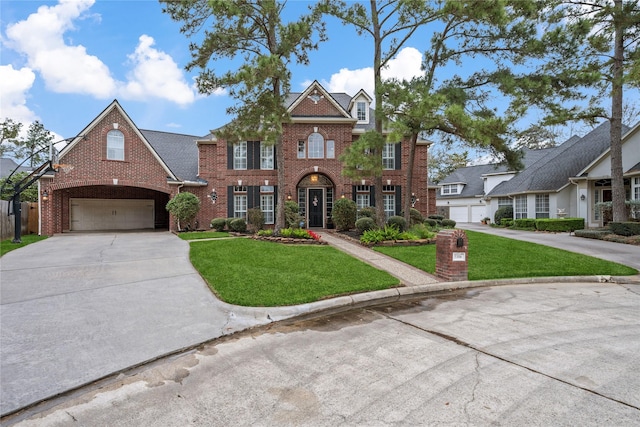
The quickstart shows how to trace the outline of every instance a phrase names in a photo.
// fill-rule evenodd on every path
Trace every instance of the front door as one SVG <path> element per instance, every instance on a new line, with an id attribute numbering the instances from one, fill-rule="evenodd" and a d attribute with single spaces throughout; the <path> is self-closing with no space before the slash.
<path id="1" fill-rule="evenodd" d="M 309 212 L 308 225 L 310 227 L 323 227 L 324 225 L 323 221 L 324 217 L 323 196 L 323 189 L 309 189 L 309 193 L 308 198 L 309 201 L 308 206 L 309 206 L 308 211 Z"/>

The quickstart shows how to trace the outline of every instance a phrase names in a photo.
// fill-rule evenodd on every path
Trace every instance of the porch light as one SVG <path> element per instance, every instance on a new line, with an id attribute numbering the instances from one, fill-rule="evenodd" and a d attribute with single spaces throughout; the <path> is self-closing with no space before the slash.
<path id="1" fill-rule="evenodd" d="M 43 201 L 47 201 L 49 196 L 47 190 L 45 189 L 42 194 L 42 199 Z"/>
<path id="2" fill-rule="evenodd" d="M 287 196 L 287 200 L 292 200 L 292 198 L 291 194 L 288 194 Z"/>
<path id="3" fill-rule="evenodd" d="M 341 198 L 344 199 L 346 197 L 344 192 L 343 194 L 342 192 Z"/>
<path id="4" fill-rule="evenodd" d="M 318 181 L 318 175 L 316 174 L 312 174 L 310 177 L 310 181 L 313 183 L 317 183 Z"/>

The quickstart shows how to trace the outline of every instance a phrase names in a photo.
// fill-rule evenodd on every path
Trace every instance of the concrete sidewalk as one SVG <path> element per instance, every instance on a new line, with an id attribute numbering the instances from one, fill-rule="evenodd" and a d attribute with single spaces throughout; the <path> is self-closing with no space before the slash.
<path id="1" fill-rule="evenodd" d="M 439 281 L 436 277 L 423 271 L 368 248 L 358 243 L 352 242 L 347 239 L 342 237 L 337 237 L 334 233 L 324 230 L 319 234 L 323 240 L 332 246 L 379 269 L 387 272 L 400 280 L 402 285 L 409 286 L 414 286 L 438 283 Z"/>

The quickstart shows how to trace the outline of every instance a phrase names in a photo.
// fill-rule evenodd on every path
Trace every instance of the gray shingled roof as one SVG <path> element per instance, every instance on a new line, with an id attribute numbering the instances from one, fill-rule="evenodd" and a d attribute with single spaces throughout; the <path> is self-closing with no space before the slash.
<path id="1" fill-rule="evenodd" d="M 199 181 L 198 174 L 198 150 L 196 140 L 203 139 L 202 137 L 149 130 L 140 130 L 147 140 L 173 173 L 182 181 Z"/>
<path id="2" fill-rule="evenodd" d="M 328 93 L 345 111 L 350 112 L 349 105 L 353 97 L 345 93 Z M 355 129 L 371 130 L 375 128 L 375 110 L 372 108 L 370 108 L 369 115 L 369 123 L 363 124 L 356 124 Z M 285 102 L 288 108 L 298 99 L 302 92 L 295 92 L 287 95 Z"/>
<path id="3" fill-rule="evenodd" d="M 494 197 L 527 192 L 545 192 L 556 191 L 568 184 L 569 178 L 575 176 L 606 150 L 610 147 L 610 125 L 607 120 L 582 138 L 572 138 L 553 150 L 510 180 L 502 183 L 495 187 L 489 194 Z M 623 133 L 629 130 L 623 125 Z"/>

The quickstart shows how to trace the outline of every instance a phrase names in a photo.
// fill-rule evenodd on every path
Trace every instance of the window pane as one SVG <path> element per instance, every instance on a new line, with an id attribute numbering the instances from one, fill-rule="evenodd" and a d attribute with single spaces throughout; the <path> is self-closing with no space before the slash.
<path id="1" fill-rule="evenodd" d="M 234 145 L 234 169 L 244 170 L 247 169 L 247 142 L 241 142 Z"/>
<path id="2" fill-rule="evenodd" d="M 261 195 L 261 210 L 263 211 L 265 220 L 265 224 L 274 224 L 274 195 Z"/>
<path id="3" fill-rule="evenodd" d="M 515 200 L 515 207 L 514 214 L 516 219 L 527 218 L 528 211 L 527 202 L 527 196 L 517 196 Z"/>
<path id="4" fill-rule="evenodd" d="M 537 194 L 536 197 L 536 218 L 549 218 L 549 194 Z"/>
<path id="5" fill-rule="evenodd" d="M 305 158 L 305 141 L 300 140 L 299 142 L 298 140 L 297 158 Z"/>
<path id="6" fill-rule="evenodd" d="M 360 121 L 366 121 L 366 116 L 367 118 L 366 111 L 366 103 L 364 102 L 357 102 L 357 120 Z"/>
<path id="7" fill-rule="evenodd" d="M 274 145 L 267 145 L 261 142 L 261 169 L 266 170 L 270 170 L 274 169 Z"/>
<path id="8" fill-rule="evenodd" d="M 124 160 L 124 136 L 122 132 L 118 130 L 110 130 L 107 135 L 107 159 L 112 160 Z"/>
<path id="9" fill-rule="evenodd" d="M 384 194 L 383 196 L 384 208 L 385 216 L 387 220 L 392 216 L 395 215 L 395 195 L 391 194 Z"/>
<path id="10" fill-rule="evenodd" d="M 395 144 L 391 143 L 386 143 L 383 148 L 382 158 L 383 162 L 383 169 L 390 170 L 395 169 Z"/>
<path id="11" fill-rule="evenodd" d="M 308 150 L 308 158 L 324 158 L 324 140 L 322 136 L 318 133 L 312 133 L 309 137 L 308 141 L 309 145 Z"/>
<path id="12" fill-rule="evenodd" d="M 234 218 L 246 218 L 247 206 L 247 195 L 234 195 Z"/>
<path id="13" fill-rule="evenodd" d="M 327 146 L 327 158 L 331 159 L 335 158 L 335 145 L 334 140 L 327 140 L 326 144 Z"/>
<path id="14" fill-rule="evenodd" d="M 356 199 L 357 209 L 359 210 L 363 208 L 371 206 L 370 205 L 370 194 L 358 194 L 356 195 Z"/>

